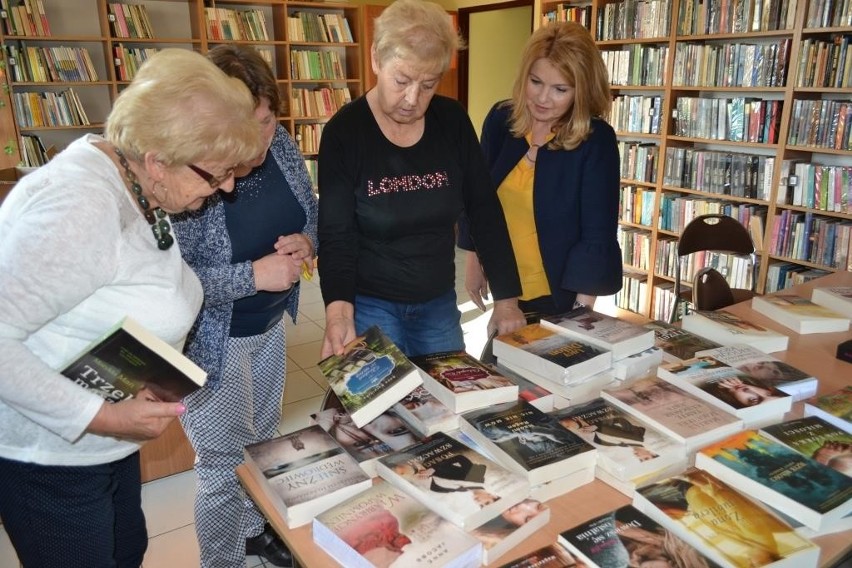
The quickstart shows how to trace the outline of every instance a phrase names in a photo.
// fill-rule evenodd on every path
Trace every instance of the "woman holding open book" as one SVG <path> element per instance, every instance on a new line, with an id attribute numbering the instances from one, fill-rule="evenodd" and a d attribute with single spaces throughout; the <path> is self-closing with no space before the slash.
<path id="1" fill-rule="evenodd" d="M 148 543 L 145 518 L 141 507 L 139 444 L 159 435 L 185 409 L 182 403 L 159 402 L 151 392 L 143 389 L 133 398 L 111 404 L 58 372 L 126 316 L 134 320 L 179 350 L 202 303 L 201 283 L 182 259 L 167 215 L 198 208 L 217 190 L 232 191 L 234 167 L 260 152 L 259 126 L 252 120 L 253 104 L 249 91 L 196 52 L 166 48 L 150 58 L 115 101 L 107 119 L 104 136 L 89 134 L 75 141 L 43 167 L 21 179 L 0 209 L 0 359 L 0 516 L 22 564 L 30 568 L 140 567 Z"/>
<path id="2" fill-rule="evenodd" d="M 519 304 L 525 314 L 562 314 L 578 304 L 592 307 L 597 296 L 616 293 L 622 284 L 622 260 L 617 238 L 619 199 L 620 162 L 615 132 L 605 119 L 611 104 L 607 70 L 588 31 L 583 26 L 573 23 L 552 23 L 537 30 L 527 42 L 511 99 L 495 104 L 484 121 L 481 142 L 506 218 L 523 289 Z M 482 310 L 490 282 L 480 264 L 481 241 L 471 237 L 464 222 L 460 231 L 459 246 L 467 250 L 466 290 Z"/>

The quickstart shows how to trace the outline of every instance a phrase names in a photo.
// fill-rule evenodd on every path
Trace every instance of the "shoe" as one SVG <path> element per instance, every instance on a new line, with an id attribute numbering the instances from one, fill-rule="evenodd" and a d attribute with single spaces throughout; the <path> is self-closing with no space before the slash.
<path id="1" fill-rule="evenodd" d="M 294 564 L 292 555 L 289 549 L 271 527 L 268 523 L 264 528 L 263 532 L 256 536 L 247 538 L 246 541 L 246 556 L 255 555 L 261 557 L 267 562 L 277 567 L 292 568 Z"/>

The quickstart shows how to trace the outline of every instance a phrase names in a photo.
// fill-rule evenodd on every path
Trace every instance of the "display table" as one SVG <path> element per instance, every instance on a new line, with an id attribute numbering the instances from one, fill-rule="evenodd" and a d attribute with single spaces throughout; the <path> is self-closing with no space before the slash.
<path id="1" fill-rule="evenodd" d="M 790 336 L 788 351 L 772 355 L 819 378 L 819 394 L 835 390 L 852 382 L 852 365 L 835 358 L 836 344 L 852 338 L 852 332 L 798 335 L 752 310 L 748 301 L 727 309 L 737 314 Z M 551 510 L 551 521 L 544 529 L 499 559 L 494 565 L 499 565 L 555 542 L 558 534 L 589 519 L 606 513 L 629 502 L 629 498 L 599 480 L 596 480 L 576 490 L 547 502 Z M 299 564 L 308 568 L 321 568 L 337 566 L 336 562 L 313 543 L 310 525 L 289 530 L 281 516 L 259 490 L 259 484 L 265 481 L 258 478 L 244 465 L 236 469 L 241 482 L 266 516 L 273 527 L 290 547 Z M 852 549 L 852 530 L 813 539 L 821 547 L 820 566 L 828 567 L 833 565 Z M 805 297 L 810 297 L 810 290 L 817 286 L 852 286 L 852 272 L 838 272 L 784 292 L 795 292 Z M 790 418 L 801 416 L 802 402 L 794 404 Z"/>

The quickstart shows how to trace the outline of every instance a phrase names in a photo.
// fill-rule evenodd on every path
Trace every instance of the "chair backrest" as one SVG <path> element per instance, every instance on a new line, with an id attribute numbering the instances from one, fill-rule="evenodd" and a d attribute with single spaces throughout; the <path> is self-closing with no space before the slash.
<path id="1" fill-rule="evenodd" d="M 735 304 L 735 299 L 730 286 L 721 273 L 710 267 L 705 267 L 697 272 L 693 281 L 692 296 L 693 305 L 696 310 L 716 310 Z"/>
<path id="2" fill-rule="evenodd" d="M 736 253 L 737 254 L 753 254 L 755 250 L 751 237 L 745 227 L 738 221 L 730 216 L 718 214 L 707 214 L 694 218 L 683 230 L 678 242 L 678 255 L 683 256 L 699 251 L 705 250 Z"/>

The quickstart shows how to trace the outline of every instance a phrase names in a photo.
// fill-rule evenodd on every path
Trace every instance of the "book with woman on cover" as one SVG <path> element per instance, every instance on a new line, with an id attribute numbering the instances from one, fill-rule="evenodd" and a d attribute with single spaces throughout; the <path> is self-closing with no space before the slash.
<path id="1" fill-rule="evenodd" d="M 724 345 L 748 344 L 766 353 L 770 353 L 786 350 L 789 342 L 788 336 L 770 329 L 729 312 L 722 310 L 715 311 L 695 311 L 685 316 L 682 321 L 682 328 Z"/>
<path id="2" fill-rule="evenodd" d="M 561 315 L 546 316 L 541 319 L 541 325 L 559 333 L 564 333 L 592 344 L 601 348 L 612 352 L 612 359 L 617 360 L 650 348 L 654 346 L 654 333 L 640 326 L 602 313 L 596 312 L 586 307 L 580 307 Z"/>
<path id="3" fill-rule="evenodd" d="M 432 510 L 465 530 L 475 528 L 527 497 L 530 487 L 526 479 L 482 455 L 444 433 L 439 433 L 419 443 L 377 461 L 377 471 L 380 477 L 410 494 Z"/>
<path id="4" fill-rule="evenodd" d="M 539 410 L 525 401 L 518 401 L 466 413 L 461 417 L 460 430 L 482 445 L 506 467 L 528 478 L 532 486 L 543 483 L 581 469 L 594 468 L 596 460 L 596 449 L 563 426 L 553 417 Z"/>
<path id="5" fill-rule="evenodd" d="M 721 565 L 739 568 L 780 567 L 796 568 L 816 565 L 819 558 L 819 547 L 796 533 L 793 527 L 729 485 L 703 470 L 691 468 L 686 471 L 637 490 L 634 499 L 634 506 Z"/>
<path id="6" fill-rule="evenodd" d="M 840 389 L 815 397 L 805 403 L 804 408 L 804 416 L 818 416 L 849 433 L 852 433 L 852 385 L 848 385 Z"/>
<path id="7" fill-rule="evenodd" d="M 795 294 L 779 293 L 766 296 L 757 296 L 752 299 L 751 308 L 800 334 L 835 332 L 841 332 L 849 330 L 850 320 L 840 314 Z"/>
<path id="8" fill-rule="evenodd" d="M 676 326 L 660 321 L 653 321 L 644 325 L 645 328 L 654 331 L 655 337 L 655 345 L 663 351 L 663 359 L 669 362 L 679 362 L 696 357 L 700 351 L 721 347 L 719 343 L 710 340 Z"/>
<path id="9" fill-rule="evenodd" d="M 360 427 L 377 417 L 423 382 L 421 372 L 377 326 L 373 326 L 345 346 L 343 354 L 329 356 L 318 363 L 319 368 L 328 381 L 329 385 L 351 417 L 353 422 Z"/>
<path id="10" fill-rule="evenodd" d="M 852 478 L 852 434 L 851 434 L 816 416 L 811 416 L 779 423 L 762 428 L 761 433 L 799 453 Z"/>
<path id="11" fill-rule="evenodd" d="M 526 499 L 511 507 L 470 532 L 476 538 L 483 544 L 482 564 L 490 564 L 533 535 L 550 521 L 550 510 L 545 504 L 533 499 Z"/>

